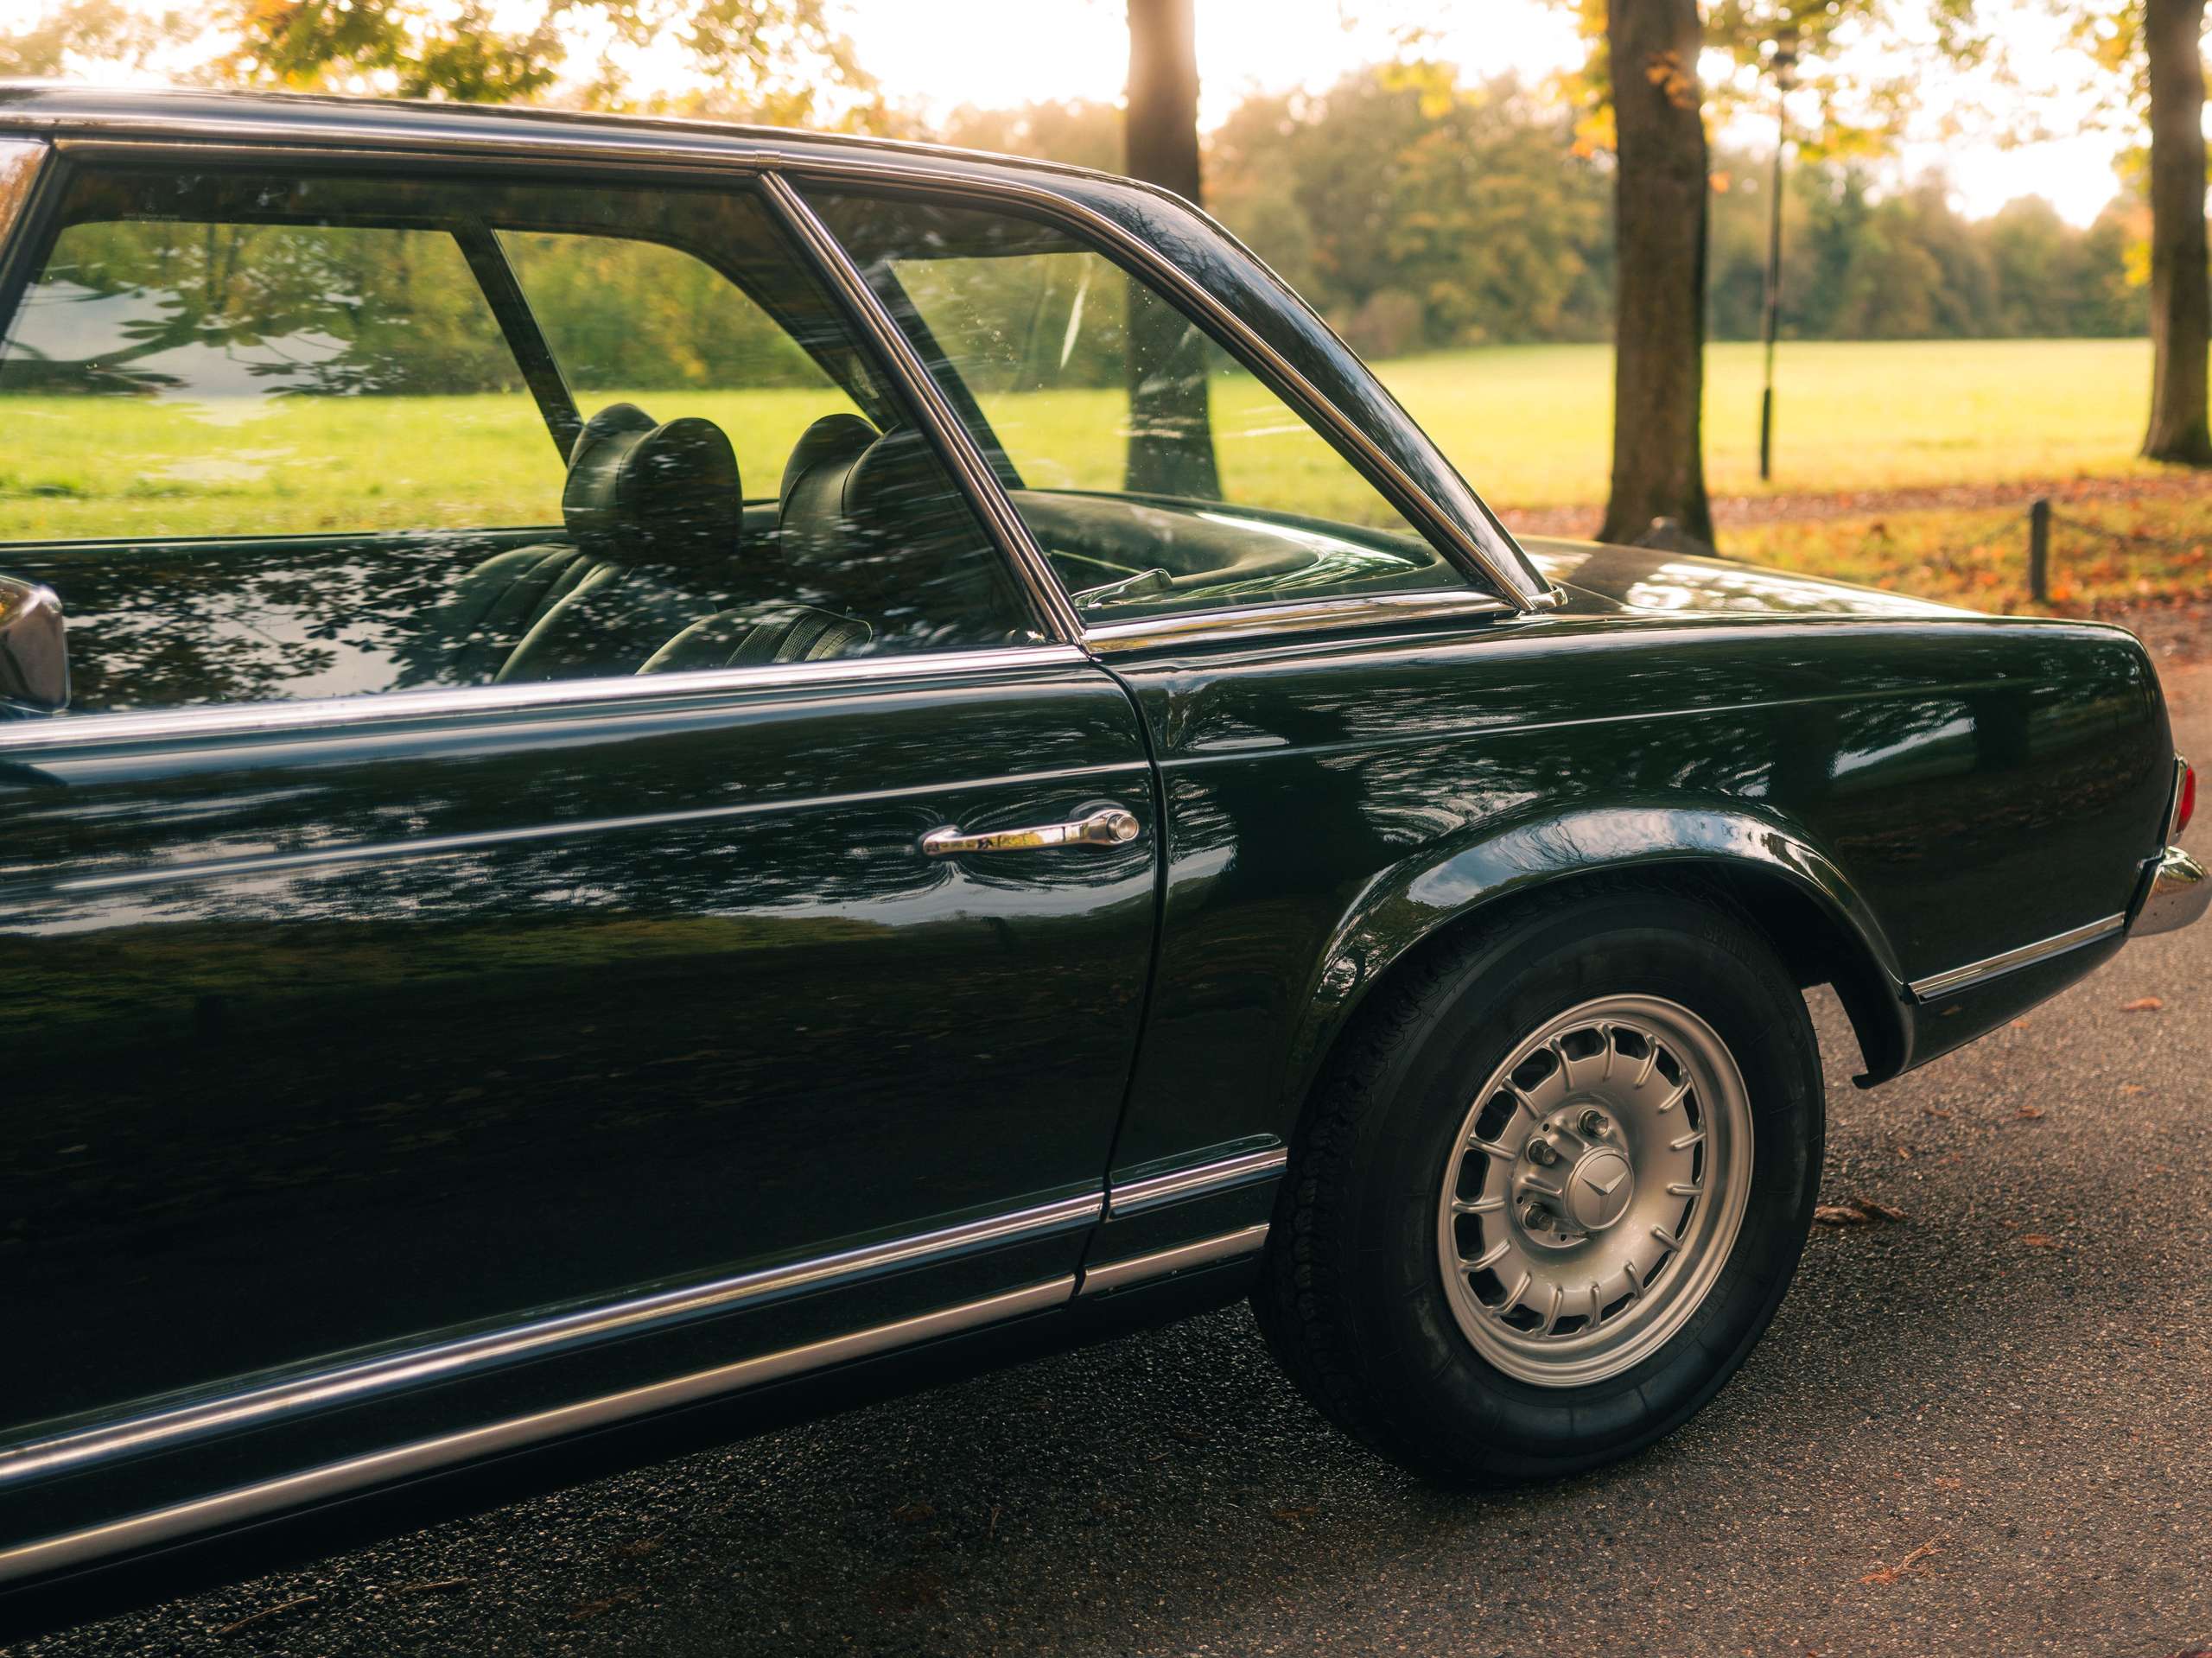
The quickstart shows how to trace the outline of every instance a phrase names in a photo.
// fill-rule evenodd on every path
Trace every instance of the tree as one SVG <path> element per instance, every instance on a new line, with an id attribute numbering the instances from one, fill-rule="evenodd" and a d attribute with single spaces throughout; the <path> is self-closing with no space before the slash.
<path id="1" fill-rule="evenodd" d="M 1605 38 L 1618 149 L 1615 410 L 1610 498 L 1599 539 L 1634 542 L 1659 518 L 1675 518 L 1688 535 L 1709 543 L 1713 532 L 1703 470 L 1701 427 L 1706 296 L 1708 156 L 1696 62 L 1703 41 L 1696 0 L 1607 0 Z"/>
<path id="2" fill-rule="evenodd" d="M 235 47 L 213 67 L 214 77 L 230 84 L 319 90 L 360 90 L 401 97 L 504 103 L 536 100 L 562 87 L 569 99 L 592 108 L 694 113 L 760 112 L 791 123 L 815 118 L 819 89 L 871 92 L 850 41 L 830 22 L 828 0 L 218 0 L 217 22 L 235 37 Z M 640 61 L 675 48 L 700 91 L 674 98 L 639 92 L 636 71 Z M 579 64 L 574 55 L 587 40 L 598 43 L 596 59 Z"/>
<path id="3" fill-rule="evenodd" d="M 1217 499 L 1221 490 L 1211 432 L 1205 337 L 1168 306 L 1147 302 L 1141 289 L 1132 289 L 1125 361 L 1131 411 L 1124 482 L 1131 492 Z M 1173 191 L 1194 205 L 1202 200 L 1193 0 L 1127 0 L 1130 50 L 1125 120 L 1125 161 L 1128 174 Z"/>
<path id="4" fill-rule="evenodd" d="M 2208 270 L 2206 198 L 2207 153 L 2202 127 L 2206 91 L 2202 54 L 2205 0 L 2142 0 L 2141 29 L 2146 67 L 2150 133 L 2151 290 L 2153 378 L 2152 409 L 2141 453 L 2149 459 L 2200 467 L 2212 466 L 2212 427 L 2208 426 L 2208 351 L 2212 346 L 2212 273 Z"/>

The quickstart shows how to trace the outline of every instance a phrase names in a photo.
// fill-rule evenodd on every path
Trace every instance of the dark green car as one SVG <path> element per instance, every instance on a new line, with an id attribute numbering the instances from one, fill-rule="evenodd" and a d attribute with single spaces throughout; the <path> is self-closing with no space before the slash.
<path id="1" fill-rule="evenodd" d="M 1451 1483 L 1550 1477 L 1624 1455 L 1681 1423 L 1745 1360 L 1791 1280 L 1821 1171 L 1823 1077 L 1802 990 L 1834 985 L 1873 1085 L 1961 1045 L 2203 906 L 2212 885 L 2173 845 L 2192 793 L 2145 651 L 2113 627 L 1996 618 L 1663 551 L 1516 543 L 1363 366 L 1249 252 L 1172 197 L 1078 171 L 828 137 L 508 111 L 18 87 L 0 91 L 0 1084 L 1 1616 L 47 1620 L 1007 1359 L 1251 1296 L 1271 1344 L 1319 1407 L 1382 1454 Z"/>

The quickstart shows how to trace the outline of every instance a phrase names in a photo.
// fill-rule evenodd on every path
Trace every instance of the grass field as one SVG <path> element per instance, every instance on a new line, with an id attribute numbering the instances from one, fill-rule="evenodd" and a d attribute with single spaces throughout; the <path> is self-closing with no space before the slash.
<path id="1" fill-rule="evenodd" d="M 558 519 L 560 465 L 534 408 L 521 397 L 245 400 L 225 405 L 15 395 L 0 397 L 0 540 L 281 533 L 553 523 Z M 1763 492 L 1756 479 L 1759 353 L 1753 345 L 1716 345 L 1708 354 L 1706 432 L 1709 484 L 1715 496 L 1802 495 L 2158 474 L 2132 456 L 2147 403 L 2151 354 L 2144 340 L 1785 344 L 1780 352 L 1776 480 Z M 1479 491 L 1503 512 L 1600 503 L 1605 492 L 1611 432 L 1611 350 L 1592 345 L 1466 350 L 1382 362 L 1377 371 Z M 1840 514 L 1727 527 L 1722 543 L 1729 553 L 1999 608 L 2020 604 L 2021 505 L 1981 510 Z M 2212 509 L 2202 497 L 2154 499 L 2146 482 L 2142 502 L 2100 506 L 2062 547 L 2063 603 L 2200 593 Z M 1240 376 L 1217 382 L 1212 407 L 1224 482 L 1234 500 L 1373 522 L 1382 504 L 1326 448 L 1283 422 L 1263 391 Z M 1092 488 L 1119 486 L 1118 390 L 990 398 L 992 416 L 1034 483 Z M 843 403 L 835 393 L 779 390 L 758 393 L 630 392 L 658 418 L 702 413 L 722 423 L 738 449 L 748 496 L 772 493 L 785 456 L 809 421 Z"/>
<path id="2" fill-rule="evenodd" d="M 2145 340 L 1996 340 L 1991 341 L 1783 343 L 1778 354 L 1775 492 L 1812 492 L 2132 472 L 2148 404 L 2152 356 Z M 1607 490 L 1611 426 L 1611 354 L 1608 346 L 1504 347 L 1404 359 L 1376 365 L 1385 381 L 1484 497 L 1499 508 L 1602 503 Z M 1719 495 L 1757 493 L 1760 347 L 1729 342 L 1708 348 L 1705 416 L 1708 488 Z"/>

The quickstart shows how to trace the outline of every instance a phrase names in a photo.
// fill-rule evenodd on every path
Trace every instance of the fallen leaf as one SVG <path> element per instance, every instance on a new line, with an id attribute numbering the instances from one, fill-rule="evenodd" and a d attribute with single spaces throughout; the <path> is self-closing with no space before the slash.
<path id="1" fill-rule="evenodd" d="M 2020 1240 L 2024 1245 L 2033 1248 L 2051 1248 L 2060 1247 L 2057 1240 L 2047 1235 L 2031 1233 L 2023 1235 Z"/>
<path id="2" fill-rule="evenodd" d="M 2156 1012 L 2163 1009 L 2164 1002 L 2160 998 L 2154 996 L 2145 996 L 2122 1004 L 2119 1011 L 2133 1013 Z"/>
<path id="3" fill-rule="evenodd" d="M 1906 1218 L 1904 1210 L 1863 1197 L 1854 1197 L 1843 1204 L 1821 1205 L 1815 1208 L 1813 1219 L 1815 1224 L 1842 1227 L 1900 1222 Z"/>
<path id="4" fill-rule="evenodd" d="M 660 1551 L 665 1545 L 665 1537 L 655 1536 L 633 1540 L 615 1546 L 612 1552 L 616 1557 L 629 1559 L 644 1559 Z"/>
<path id="5" fill-rule="evenodd" d="M 471 1580 L 465 1577 L 454 1577 L 446 1579 L 423 1581 L 395 1585 L 395 1592 L 406 1593 L 438 1591 L 464 1586 Z"/>
<path id="6" fill-rule="evenodd" d="M 1923 1113 L 1929 1117 L 1948 1120 L 1954 1118 L 1956 1114 L 1952 1110 L 1923 1106 Z"/>
<path id="7" fill-rule="evenodd" d="M 1932 1483 L 1939 1489 L 1951 1490 L 1961 1489 L 1963 1482 L 1958 1477 L 1936 1477 Z"/>
<path id="8" fill-rule="evenodd" d="M 2139 1095 L 2145 1091 L 2144 1085 L 2131 1083 L 2122 1083 L 2119 1091 L 2125 1095 Z"/>
<path id="9" fill-rule="evenodd" d="M 2018 1109 L 2016 1115 L 2018 1118 L 2027 1120 L 2040 1120 L 2045 1117 L 2047 1114 L 2044 1109 L 2032 1105 L 2024 1104 Z"/>
<path id="10" fill-rule="evenodd" d="M 1931 1540 L 1913 1550 L 1895 1566 L 1880 1568 L 1860 1578 L 1861 1585 L 1892 1585 L 1924 1559 L 1939 1551 L 1936 1544 Z"/>

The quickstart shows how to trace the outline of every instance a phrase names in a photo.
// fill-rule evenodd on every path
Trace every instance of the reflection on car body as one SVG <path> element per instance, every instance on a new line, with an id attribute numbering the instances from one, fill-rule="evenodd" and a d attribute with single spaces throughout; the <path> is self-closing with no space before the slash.
<path id="1" fill-rule="evenodd" d="M 1379 1450 L 1440 1479 L 1492 1483 L 1592 1466 L 1672 1429 L 1743 1362 L 1788 1283 L 1819 1162 L 1820 1073 L 1800 990 L 1835 985 L 1875 1083 L 1976 1037 L 2093 969 L 2131 936 L 2194 920 L 2212 887 L 2175 844 L 2192 797 L 2145 652 L 2117 629 L 1971 613 L 1712 559 L 1514 540 L 1362 365 L 1251 256 L 1187 205 L 1124 181 L 981 156 L 742 129 L 429 106 L 17 87 L 0 91 L 0 997 L 10 1039 L 0 1251 L 17 1363 L 0 1381 L 0 1616 L 28 1627 L 218 1572 L 1054 1346 L 1252 1296 L 1271 1342 L 1315 1402 Z"/>

